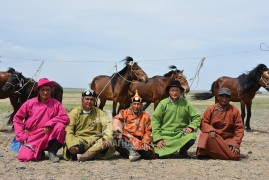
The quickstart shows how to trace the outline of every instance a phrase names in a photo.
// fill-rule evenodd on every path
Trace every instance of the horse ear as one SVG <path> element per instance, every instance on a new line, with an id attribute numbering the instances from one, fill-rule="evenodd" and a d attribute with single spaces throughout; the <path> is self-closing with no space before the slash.
<path id="1" fill-rule="evenodd" d="M 135 63 L 132 61 L 131 61 L 127 64 L 131 66 Z"/>
<path id="2" fill-rule="evenodd" d="M 180 73 L 182 73 L 183 75 L 184 70 L 185 69 L 181 70 L 180 69 Z"/>

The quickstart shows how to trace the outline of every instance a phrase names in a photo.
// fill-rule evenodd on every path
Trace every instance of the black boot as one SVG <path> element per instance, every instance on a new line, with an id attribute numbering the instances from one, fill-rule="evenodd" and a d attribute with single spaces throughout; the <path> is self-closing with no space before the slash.
<path id="1" fill-rule="evenodd" d="M 189 141 L 180 149 L 179 154 L 179 158 L 187 158 L 188 159 L 192 157 L 187 153 L 189 152 L 187 152 L 190 147 L 196 142 L 194 141 L 196 140 L 192 139 Z"/>
<path id="2" fill-rule="evenodd" d="M 56 155 L 58 150 L 62 147 L 62 145 L 58 140 L 54 139 L 50 141 L 49 140 L 48 147 L 48 155 L 50 160 L 54 163 L 59 162 L 60 160 L 60 158 Z"/>

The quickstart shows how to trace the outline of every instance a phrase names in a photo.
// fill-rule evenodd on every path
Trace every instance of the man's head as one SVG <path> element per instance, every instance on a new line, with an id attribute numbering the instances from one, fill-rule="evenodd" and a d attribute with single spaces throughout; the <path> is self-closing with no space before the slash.
<path id="1" fill-rule="evenodd" d="M 38 91 L 39 99 L 42 102 L 47 101 L 51 96 L 51 90 L 55 85 L 55 83 L 51 81 L 50 81 L 46 78 L 40 78 L 38 82 L 36 88 L 35 86 L 34 91 Z"/>
<path id="2" fill-rule="evenodd" d="M 139 114 L 141 112 L 142 104 L 142 99 L 139 95 L 137 89 L 135 94 L 131 99 L 132 103 L 131 106 L 132 109 L 135 114 Z"/>
<path id="3" fill-rule="evenodd" d="M 220 106 L 225 107 L 229 104 L 231 95 L 231 90 L 228 88 L 220 88 L 218 91 L 218 99 Z"/>
<path id="4" fill-rule="evenodd" d="M 166 89 L 169 93 L 171 99 L 174 101 L 178 100 L 183 92 L 184 92 L 184 88 L 181 86 L 180 82 L 176 80 L 172 80 L 166 88 Z"/>
<path id="5" fill-rule="evenodd" d="M 82 104 L 83 110 L 88 111 L 89 111 L 94 107 L 96 100 L 97 97 L 95 92 L 91 89 L 89 88 L 85 90 L 82 93 Z"/>

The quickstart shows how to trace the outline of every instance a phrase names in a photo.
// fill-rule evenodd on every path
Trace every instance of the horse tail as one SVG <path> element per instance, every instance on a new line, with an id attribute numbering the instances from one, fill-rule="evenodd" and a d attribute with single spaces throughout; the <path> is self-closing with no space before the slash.
<path id="1" fill-rule="evenodd" d="M 206 100 L 211 98 L 214 97 L 214 91 L 215 81 L 214 81 L 211 86 L 211 88 L 209 92 L 206 92 L 196 93 L 190 97 L 194 100 Z"/>

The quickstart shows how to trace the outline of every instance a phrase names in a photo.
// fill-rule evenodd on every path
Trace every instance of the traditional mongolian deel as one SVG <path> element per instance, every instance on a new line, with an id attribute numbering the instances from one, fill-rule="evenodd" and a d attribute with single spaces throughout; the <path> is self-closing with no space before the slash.
<path id="1" fill-rule="evenodd" d="M 244 135 L 244 128 L 241 116 L 239 110 L 232 105 L 229 104 L 225 109 L 220 109 L 219 104 L 215 104 L 206 109 L 202 117 L 201 124 L 201 129 L 202 133 L 201 133 L 199 138 L 197 152 L 197 156 L 203 156 L 207 155 L 215 159 L 237 160 L 240 158 L 240 154 L 233 154 L 229 148 L 229 144 L 239 149 L 242 139 Z M 208 133 L 211 131 L 215 131 L 217 136 L 215 138 L 211 138 Z"/>
<path id="2" fill-rule="evenodd" d="M 67 114 L 61 103 L 57 100 L 52 98 L 45 102 L 38 102 L 38 96 L 29 100 L 23 104 L 14 117 L 13 121 L 14 125 L 15 135 L 16 133 L 16 139 L 23 144 L 18 154 L 18 159 L 21 161 L 41 160 L 41 151 L 47 147 L 50 140 L 54 139 L 58 140 L 62 144 L 64 144 L 65 134 L 65 126 L 69 123 L 69 119 Z M 43 128 L 47 126 L 53 127 L 47 135 Z"/>
<path id="3" fill-rule="evenodd" d="M 178 101 L 174 102 L 168 97 L 160 102 L 153 114 L 151 120 L 153 138 L 153 142 L 157 142 L 157 141 L 162 139 L 165 141 L 166 145 L 164 149 L 159 149 L 156 147 L 154 147 L 155 152 L 161 157 L 162 156 L 169 155 L 179 150 L 189 141 L 192 139 L 195 140 L 196 138 L 196 131 L 200 124 L 200 116 L 193 106 L 184 98 L 180 98 Z M 184 134 L 183 129 L 187 127 L 191 127 L 194 131 L 188 134 Z"/>
<path id="4" fill-rule="evenodd" d="M 149 149 L 153 152 L 152 138 L 151 134 L 150 115 L 144 112 L 142 112 L 138 114 L 134 114 L 131 108 L 125 110 L 121 110 L 119 114 L 114 117 L 114 119 L 116 119 L 120 121 L 120 125 L 117 121 L 115 122 L 114 120 L 115 126 L 121 127 L 120 130 L 124 134 L 123 138 L 128 142 L 132 142 L 133 146 L 134 146 L 135 150 L 144 150 L 143 145 L 144 143 L 149 145 L 151 148 Z"/>
<path id="5" fill-rule="evenodd" d="M 101 110 L 99 108 L 93 107 L 90 113 L 83 113 L 82 106 L 78 106 L 70 112 L 69 117 L 70 115 L 70 124 L 66 128 L 66 144 L 64 148 L 64 158 L 67 160 L 73 160 L 71 154 L 69 154 L 67 150 L 76 145 L 82 144 L 85 151 L 93 152 L 94 151 L 98 151 L 102 150 L 102 144 L 103 140 L 106 140 L 112 144 L 113 140 L 112 131 L 112 125 L 111 121 L 107 115 Z M 115 152 L 113 147 L 110 147 L 105 153 L 95 158 L 104 159 L 111 157 Z"/>

